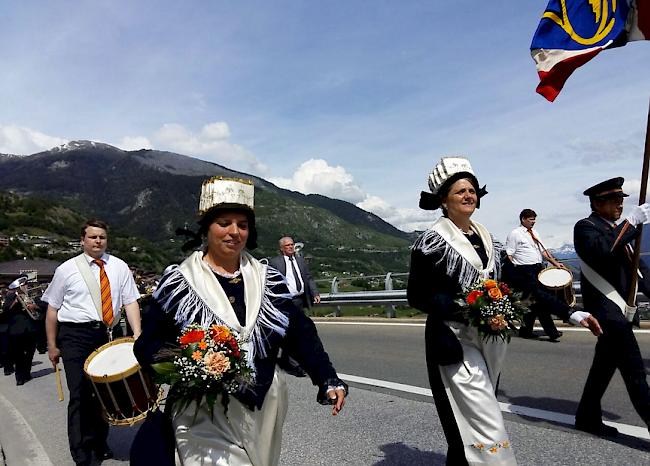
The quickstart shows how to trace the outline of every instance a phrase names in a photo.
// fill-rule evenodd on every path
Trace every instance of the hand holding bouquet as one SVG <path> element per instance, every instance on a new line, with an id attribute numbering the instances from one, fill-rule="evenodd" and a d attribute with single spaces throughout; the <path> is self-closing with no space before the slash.
<path id="1" fill-rule="evenodd" d="M 529 311 L 519 300 L 520 295 L 512 292 L 506 283 L 490 279 L 478 282 L 467 292 L 462 294 L 456 301 L 460 306 L 465 317 L 469 322 L 471 326 L 477 327 L 479 333 L 485 339 L 498 337 L 505 341 L 510 341 L 512 330 L 516 329 L 515 322 L 521 322 L 522 317 Z"/>
<path id="2" fill-rule="evenodd" d="M 164 361 L 152 364 L 158 383 L 165 383 L 171 385 L 169 401 L 176 408 L 184 411 L 193 401 L 197 403 L 197 410 L 204 397 L 211 411 L 219 395 L 222 395 L 222 402 L 226 411 L 230 395 L 237 392 L 242 384 L 250 384 L 253 379 L 253 370 L 247 365 L 245 353 L 239 342 L 226 326 L 213 325 L 207 329 L 195 324 L 187 327 L 179 338 L 179 348 L 166 351 L 159 355 Z"/>

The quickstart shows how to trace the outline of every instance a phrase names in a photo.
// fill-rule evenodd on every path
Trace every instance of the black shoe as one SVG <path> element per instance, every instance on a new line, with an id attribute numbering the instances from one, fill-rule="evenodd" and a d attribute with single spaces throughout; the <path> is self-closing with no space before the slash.
<path id="1" fill-rule="evenodd" d="M 559 332 L 551 336 L 549 336 L 549 341 L 552 342 L 559 342 L 559 338 L 562 336 L 562 332 Z"/>
<path id="2" fill-rule="evenodd" d="M 25 381 L 21 379 L 20 379 L 16 381 L 16 385 L 19 386 L 20 386 L 24 385 Z"/>
<path id="3" fill-rule="evenodd" d="M 518 334 L 519 336 L 520 337 L 526 339 L 537 339 L 540 337 L 539 336 L 531 331 L 525 330 L 524 331 L 520 330 Z"/>
<path id="4" fill-rule="evenodd" d="M 578 430 L 586 432 L 597 436 L 604 437 L 616 437 L 619 435 L 619 431 L 615 427 L 609 426 L 601 422 L 600 424 L 596 423 L 592 424 L 576 422 L 574 427 Z"/>
<path id="5" fill-rule="evenodd" d="M 102 461 L 106 460 L 111 459 L 115 456 L 114 455 L 111 449 L 107 447 L 103 449 L 101 449 L 95 450 L 95 455 L 98 460 Z"/>
<path id="6" fill-rule="evenodd" d="M 14 373 L 14 369 L 5 367 L 4 370 L 4 375 L 7 376 L 12 375 Z"/>

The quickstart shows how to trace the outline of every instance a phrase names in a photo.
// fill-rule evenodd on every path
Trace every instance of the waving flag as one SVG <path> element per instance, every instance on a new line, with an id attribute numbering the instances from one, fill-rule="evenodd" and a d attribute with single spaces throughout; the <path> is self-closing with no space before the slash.
<path id="1" fill-rule="evenodd" d="M 531 43 L 531 54 L 536 63 L 540 81 L 536 91 L 550 101 L 554 101 L 572 72 L 598 54 L 601 50 L 625 45 L 629 41 L 650 39 L 650 0 L 550 0 Z"/>

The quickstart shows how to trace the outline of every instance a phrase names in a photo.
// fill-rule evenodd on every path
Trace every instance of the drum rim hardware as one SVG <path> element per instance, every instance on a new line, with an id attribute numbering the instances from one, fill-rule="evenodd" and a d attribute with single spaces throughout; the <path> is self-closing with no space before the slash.
<path id="1" fill-rule="evenodd" d="M 165 392 L 163 387 L 158 387 L 158 394 L 149 393 L 152 386 L 155 390 L 156 386 L 147 374 L 143 373 L 140 366 L 136 361 L 135 365 L 118 374 L 98 376 L 89 374 L 88 368 L 93 358 L 107 348 L 112 346 L 136 341 L 133 337 L 123 337 L 112 340 L 98 348 L 89 355 L 84 364 L 84 374 L 91 382 L 96 395 L 99 400 L 102 407 L 102 415 L 109 424 L 116 426 L 132 426 L 145 419 L 148 413 L 157 409 L 165 398 Z M 122 381 L 125 391 L 128 396 L 133 412 L 138 412 L 139 414 L 132 417 L 128 417 L 123 413 L 115 396 L 109 384 Z M 128 378 L 139 372 L 139 379 L 146 396 L 147 402 L 147 406 L 144 410 L 137 406 L 137 403 L 127 380 Z M 110 400 L 105 402 L 97 387 L 97 383 L 107 387 Z M 116 415 L 113 414 L 111 410 L 107 409 L 106 403 L 112 404 Z M 151 386 L 147 382 L 151 382 Z"/>

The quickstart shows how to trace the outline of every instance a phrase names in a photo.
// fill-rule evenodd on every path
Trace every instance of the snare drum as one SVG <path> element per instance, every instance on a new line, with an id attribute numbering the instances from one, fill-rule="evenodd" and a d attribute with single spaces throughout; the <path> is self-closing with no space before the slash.
<path id="1" fill-rule="evenodd" d="M 134 338 L 126 337 L 114 340 L 102 346 L 93 352 L 86 360 L 84 366 L 84 371 L 90 380 L 101 403 L 103 416 L 109 424 L 120 426 L 131 426 L 145 418 L 148 410 L 157 406 L 163 397 L 163 391 L 157 389 L 150 376 L 142 371 L 133 352 Z"/>
<path id="2" fill-rule="evenodd" d="M 576 299 L 573 287 L 573 276 L 570 270 L 557 267 L 548 267 L 538 273 L 538 279 L 541 284 L 559 300 L 565 302 L 572 308 L 576 303 Z"/>

